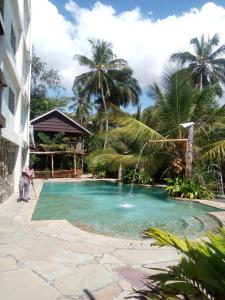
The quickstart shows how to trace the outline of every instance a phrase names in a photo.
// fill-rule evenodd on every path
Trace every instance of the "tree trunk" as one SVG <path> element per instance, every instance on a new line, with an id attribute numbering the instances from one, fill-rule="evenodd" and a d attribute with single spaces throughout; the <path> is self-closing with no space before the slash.
<path id="1" fill-rule="evenodd" d="M 203 76 L 201 71 L 200 78 L 200 83 L 199 87 L 200 93 L 202 91 L 203 87 Z"/>
<path id="2" fill-rule="evenodd" d="M 103 86 L 101 84 L 101 90 L 103 103 L 105 112 L 105 134 L 104 147 L 103 149 L 105 150 L 107 148 L 108 138 L 109 122 L 108 117 L 108 112 L 106 103 L 104 94 L 103 90 Z"/>

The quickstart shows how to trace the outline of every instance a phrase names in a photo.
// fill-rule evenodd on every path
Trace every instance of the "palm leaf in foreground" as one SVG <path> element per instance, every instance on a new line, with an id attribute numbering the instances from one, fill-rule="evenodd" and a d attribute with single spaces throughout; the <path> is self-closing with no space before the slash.
<path id="1" fill-rule="evenodd" d="M 135 298 L 140 299 L 182 299 L 208 299 L 221 300 L 225 298 L 225 277 L 224 273 L 225 267 L 225 230 L 220 228 L 219 234 L 209 233 L 207 241 L 195 242 L 188 241 L 187 239 L 183 240 L 176 236 L 157 228 L 152 228 L 144 231 L 144 236 L 146 237 L 155 239 L 155 245 L 162 246 L 171 246 L 178 250 L 183 255 L 177 265 L 168 267 L 168 269 L 156 269 L 159 273 L 155 275 L 150 275 L 146 284 L 147 290 L 136 291 Z"/>

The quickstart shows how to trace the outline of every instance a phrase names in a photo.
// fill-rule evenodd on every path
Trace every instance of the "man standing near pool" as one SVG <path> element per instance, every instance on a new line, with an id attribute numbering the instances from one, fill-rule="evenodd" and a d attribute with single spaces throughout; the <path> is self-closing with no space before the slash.
<path id="1" fill-rule="evenodd" d="M 23 201 L 28 202 L 29 186 L 30 182 L 31 184 L 34 177 L 34 170 L 33 165 L 31 162 L 28 166 L 24 166 L 22 173 L 22 175 L 20 179 L 19 188 L 19 199 L 17 200 L 18 202 Z"/>

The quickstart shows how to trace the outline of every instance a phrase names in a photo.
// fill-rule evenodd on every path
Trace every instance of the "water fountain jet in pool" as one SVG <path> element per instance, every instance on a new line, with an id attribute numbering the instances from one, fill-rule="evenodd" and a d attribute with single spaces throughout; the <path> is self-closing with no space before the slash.
<path id="1" fill-rule="evenodd" d="M 119 206 L 123 208 L 132 208 L 134 205 L 130 203 L 125 202 L 125 203 L 120 204 Z"/>
<path id="2" fill-rule="evenodd" d="M 209 183 L 214 181 L 213 180 L 217 181 L 216 182 L 216 184 L 214 184 L 213 189 L 220 195 L 224 196 L 224 187 L 222 174 L 220 166 L 217 164 L 212 164 L 208 166 L 208 169 L 205 173 L 206 177 L 207 175 L 211 176 L 208 178 Z"/>

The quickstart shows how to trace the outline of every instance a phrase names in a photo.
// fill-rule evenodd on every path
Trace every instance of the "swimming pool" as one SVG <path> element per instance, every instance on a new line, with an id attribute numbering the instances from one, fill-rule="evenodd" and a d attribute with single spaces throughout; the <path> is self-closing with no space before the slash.
<path id="1" fill-rule="evenodd" d="M 50 182 L 44 183 L 41 193 L 33 214 L 32 220 L 67 220 L 73 224 L 86 230 L 108 235 L 131 238 L 138 238 L 143 230 L 149 227 L 159 227 L 182 236 L 195 237 L 203 235 L 207 230 L 216 230 L 219 224 L 215 219 L 207 215 L 206 212 L 218 211 L 218 209 L 190 201 L 182 201 L 173 199 L 167 196 L 164 190 L 160 188 L 152 188 L 140 186 L 134 186 L 133 193 L 129 195 L 130 189 L 130 185 L 125 184 L 100 181 L 85 181 L 76 183 L 68 182 Z"/>

